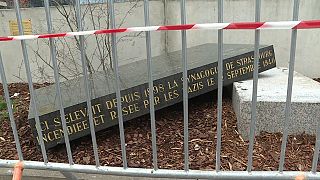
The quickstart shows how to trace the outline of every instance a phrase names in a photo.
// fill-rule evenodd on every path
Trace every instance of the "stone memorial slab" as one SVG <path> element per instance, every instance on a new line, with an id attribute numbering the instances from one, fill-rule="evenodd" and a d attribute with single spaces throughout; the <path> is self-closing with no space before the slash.
<path id="1" fill-rule="evenodd" d="M 120 75 L 122 110 L 124 121 L 130 120 L 139 116 L 144 115 L 149 113 L 149 97 L 147 60 L 139 60 L 119 67 Z M 152 58 L 153 64 L 152 68 L 154 81 L 154 86 L 153 90 L 155 99 L 155 109 L 158 110 L 182 101 L 183 97 L 182 92 L 182 69 L 181 50 L 158 56 Z M 189 98 L 217 89 L 217 48 L 217 44 L 204 44 L 187 49 L 188 65 L 188 86 Z M 118 124 L 117 105 L 114 86 L 114 77 L 113 73 L 107 72 L 97 72 L 90 76 L 90 85 L 92 92 L 92 108 L 95 131 L 99 131 Z M 90 134 L 86 102 L 86 93 L 84 87 L 84 77 L 75 78 L 61 83 L 61 88 L 65 110 L 65 118 L 67 123 L 68 133 L 71 140 Z M 62 143 L 64 143 L 62 124 L 60 116 L 58 98 L 54 85 L 53 85 L 36 90 L 36 100 L 42 128 L 43 136 L 46 148 L 50 148 Z M 224 58 L 223 65 L 224 85 L 230 84 L 236 81 L 244 80 L 252 77 L 253 71 L 253 45 L 233 44 L 224 44 Z M 259 72 L 267 70 L 276 66 L 275 56 L 273 46 L 260 46 L 260 63 Z M 30 106 L 29 117 L 30 122 L 35 138 L 37 136 L 35 125 L 33 106 Z"/>
<path id="2" fill-rule="evenodd" d="M 272 133 L 283 132 L 285 117 L 285 110 L 287 93 L 288 69 L 284 68 L 274 68 L 259 74 L 259 79 L 257 93 L 257 117 L 255 130 L 255 134 L 259 135 L 262 131 Z M 291 104 L 291 116 L 288 123 L 288 134 L 293 135 L 304 133 L 312 135 L 315 135 L 317 130 L 320 114 L 320 83 L 317 82 L 299 73 L 294 73 Z M 233 105 L 237 118 L 237 125 L 239 133 L 242 135 L 243 139 L 247 140 L 249 136 L 251 117 L 252 95 L 252 80 L 247 80 L 233 83 Z"/>

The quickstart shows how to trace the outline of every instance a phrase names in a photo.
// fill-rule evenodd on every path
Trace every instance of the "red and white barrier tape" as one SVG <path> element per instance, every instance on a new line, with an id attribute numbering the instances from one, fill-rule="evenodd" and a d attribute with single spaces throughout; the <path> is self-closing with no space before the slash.
<path id="1" fill-rule="evenodd" d="M 52 38 L 73 36 L 86 35 L 100 34 L 117 33 L 129 32 L 152 31 L 165 31 L 180 30 L 203 29 L 235 29 L 233 30 L 240 29 L 299 29 L 309 29 L 320 28 L 320 20 L 310 20 L 308 21 L 290 21 L 268 22 L 249 22 L 227 23 L 216 23 L 194 24 L 178 25 L 158 26 L 136 27 L 127 28 L 111 29 L 107 29 L 87 31 L 74 32 L 60 33 L 33 35 L 10 36 L 2 37 L 0 35 L 0 41 L 7 41 L 22 40 L 44 38 Z"/>

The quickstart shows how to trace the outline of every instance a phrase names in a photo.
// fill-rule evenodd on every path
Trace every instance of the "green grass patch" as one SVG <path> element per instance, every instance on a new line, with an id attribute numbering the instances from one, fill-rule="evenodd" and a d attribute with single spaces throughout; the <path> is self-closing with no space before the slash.
<path id="1" fill-rule="evenodd" d="M 7 109 L 7 105 L 5 101 L 4 101 L 2 97 L 0 99 L 0 111 L 6 110 Z"/>
<path id="2" fill-rule="evenodd" d="M 9 119 L 9 114 L 7 108 L 7 104 L 3 97 L 1 95 L 0 97 L 0 126 L 1 124 L 1 120 Z M 11 100 L 11 103 L 13 107 L 13 113 L 15 110 L 15 104 L 16 104 L 14 100 Z"/>
<path id="3" fill-rule="evenodd" d="M 7 105 L 2 96 L 0 96 L 0 125 L 1 127 L 3 123 L 7 118 L 8 120 L 8 116 Z M 3 134 L 1 128 L 0 129 L 0 136 L 4 135 Z"/>

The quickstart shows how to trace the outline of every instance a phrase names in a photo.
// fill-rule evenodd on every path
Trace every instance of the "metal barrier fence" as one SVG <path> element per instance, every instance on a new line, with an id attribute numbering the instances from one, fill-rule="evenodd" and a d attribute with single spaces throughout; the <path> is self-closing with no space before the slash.
<path id="1" fill-rule="evenodd" d="M 117 111 L 119 115 L 119 126 L 123 167 L 113 167 L 101 166 L 99 161 L 98 150 L 94 127 L 92 109 L 88 108 L 90 128 L 93 146 L 93 150 L 95 159 L 95 165 L 84 165 L 74 164 L 68 135 L 67 127 L 61 93 L 58 67 L 56 59 L 55 43 L 53 38 L 49 38 L 51 58 L 54 71 L 55 86 L 58 96 L 62 125 L 69 164 L 48 162 L 47 154 L 44 143 L 35 99 L 35 94 L 32 82 L 31 72 L 25 40 L 21 40 L 21 45 L 30 93 L 35 115 L 36 126 L 43 158 L 44 162 L 28 161 L 24 161 L 9 95 L 8 87 L 1 55 L 0 56 L 0 72 L 11 125 L 18 154 L 19 160 L 0 160 L 0 167 L 12 168 L 19 162 L 23 163 L 24 168 L 31 169 L 61 171 L 64 175 L 70 179 L 76 179 L 70 172 L 92 173 L 109 175 L 136 176 L 178 178 L 197 178 L 220 179 L 293 179 L 301 174 L 301 172 L 295 171 L 284 171 L 284 164 L 288 132 L 287 125 L 291 112 L 291 102 L 297 35 L 297 29 L 292 29 L 289 69 L 286 104 L 285 111 L 285 121 L 282 140 L 280 160 L 278 171 L 252 171 L 253 147 L 254 143 L 255 125 L 257 114 L 258 63 L 259 53 L 260 29 L 255 29 L 254 63 L 252 105 L 252 109 L 250 129 L 247 171 L 221 171 L 220 168 L 222 110 L 223 70 L 223 29 L 218 29 L 218 99 L 216 161 L 216 171 L 207 171 L 193 170 L 189 169 L 188 138 L 188 107 L 187 74 L 187 41 L 186 30 L 181 30 L 182 42 L 183 83 L 184 147 L 184 170 L 167 170 L 158 168 L 155 119 L 154 98 L 154 94 L 151 92 L 149 97 L 151 122 L 153 167 L 152 169 L 133 168 L 128 168 L 125 141 L 122 111 L 121 103 L 117 107 Z M 121 102 L 120 85 L 116 41 L 116 34 L 112 32 L 112 55 L 115 77 L 116 96 L 117 102 Z M 306 178 L 313 179 L 320 179 L 320 175 L 317 171 L 318 158 L 320 145 L 320 132 L 318 129 L 317 134 L 317 139 L 313 159 L 311 172 L 304 172 L 303 174 Z M 151 52 L 151 39 L 150 32 L 146 30 L 146 48 L 147 54 L 149 89 L 153 87 Z M 84 36 L 80 34 L 79 39 L 81 50 L 81 60 L 85 79 L 89 79 L 84 54 Z M 53 32 L 49 4 L 49 0 L 44 0 L 48 31 L 49 35 Z M 18 0 L 14 0 L 16 14 L 20 35 L 23 35 L 22 20 Z M 80 0 L 76 0 L 76 13 L 78 28 L 78 32 L 83 30 L 81 15 Z M 115 28 L 114 0 L 108 0 L 111 23 L 111 29 Z M 87 107 L 91 107 L 91 94 L 90 81 L 85 81 L 86 99 Z M 149 0 L 144 0 L 144 6 L 145 26 L 149 26 Z M 223 24 L 223 0 L 218 0 L 218 22 Z M 186 24 L 186 17 L 185 0 L 181 0 L 181 25 Z M 255 13 L 255 21 L 260 22 L 261 0 L 256 0 Z M 299 0 L 294 0 L 293 21 L 298 21 L 299 4 Z"/>

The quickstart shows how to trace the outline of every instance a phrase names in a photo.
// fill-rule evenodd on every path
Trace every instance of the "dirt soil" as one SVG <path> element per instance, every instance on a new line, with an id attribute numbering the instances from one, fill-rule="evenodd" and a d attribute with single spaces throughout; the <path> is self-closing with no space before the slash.
<path id="1" fill-rule="evenodd" d="M 216 93 L 210 93 L 189 101 L 189 141 L 190 169 L 215 169 L 216 127 Z M 161 110 L 156 113 L 157 144 L 158 148 L 158 162 L 159 168 L 172 169 L 183 169 L 183 118 L 182 103 Z M 247 159 L 248 142 L 243 140 L 237 131 L 237 123 L 235 114 L 232 108 L 232 102 L 230 98 L 225 96 L 223 102 L 222 144 L 221 161 L 221 170 L 246 170 Z M 152 168 L 151 132 L 149 114 L 125 123 L 125 132 L 128 163 L 129 167 L 137 167 Z M 26 160 L 42 161 L 42 156 L 40 151 L 37 147 L 27 119 L 29 102 L 30 98 L 27 84 L 17 83 L 9 86 L 11 96 L 15 93 L 21 93 L 13 98 L 15 111 L 14 115 L 18 130 L 24 158 Z M 285 165 L 285 170 L 289 170 L 310 171 L 315 143 L 315 137 L 310 135 L 303 134 L 288 137 Z M 277 170 L 278 166 L 282 133 L 270 133 L 262 132 L 255 140 L 253 162 L 254 170 Z M 122 166 L 119 132 L 118 125 L 101 131 L 96 134 L 101 164 L 111 166 Z M 95 164 L 94 160 L 91 140 L 91 136 L 86 136 L 71 142 L 72 153 L 74 162 L 78 164 Z M 4 119 L 0 125 L 0 130 L 3 134 L 0 138 L 0 159 L 18 159 L 9 119 Z M 48 157 L 50 162 L 68 162 L 66 153 L 65 146 L 61 145 L 47 151 Z M 34 84 L 35 88 L 40 88 L 48 84 Z M 0 96 L 3 92 L 1 86 Z"/>

